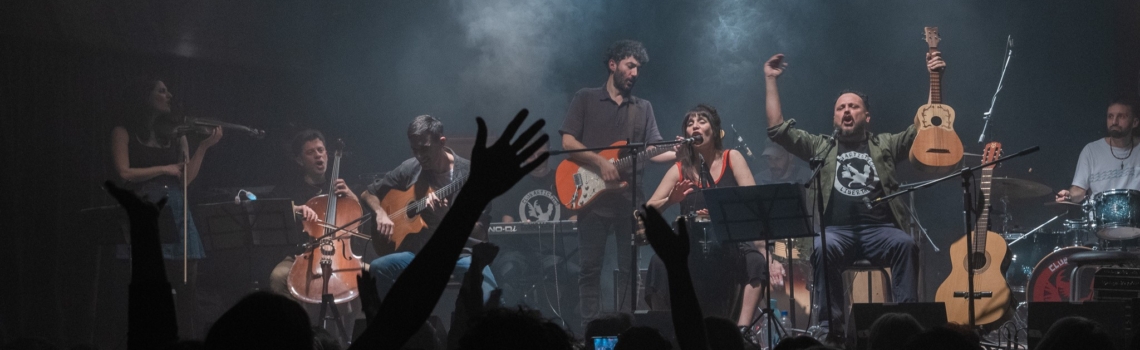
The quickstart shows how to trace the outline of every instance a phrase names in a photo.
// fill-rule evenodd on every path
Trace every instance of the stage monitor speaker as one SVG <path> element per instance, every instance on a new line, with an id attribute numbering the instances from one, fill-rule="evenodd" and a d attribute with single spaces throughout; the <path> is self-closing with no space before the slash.
<path id="1" fill-rule="evenodd" d="M 1089 319 L 1098 323 L 1114 336 L 1113 341 L 1117 349 L 1126 349 L 1127 344 L 1135 329 L 1132 316 L 1134 312 L 1135 300 L 1131 302 L 1121 301 L 1087 302 L 1081 303 L 1057 302 L 1028 302 L 1028 310 L 1027 335 L 1029 348 L 1034 349 L 1051 326 L 1059 319 L 1072 316 L 1077 316 Z"/>
<path id="2" fill-rule="evenodd" d="M 945 304 L 940 302 L 928 302 L 924 303 L 892 303 L 888 304 L 880 303 L 857 303 L 852 305 L 852 314 L 856 338 L 856 349 L 860 350 L 867 349 L 867 343 L 871 326 L 882 314 L 893 313 L 902 313 L 911 315 L 926 329 L 946 325 L 947 319 Z"/>

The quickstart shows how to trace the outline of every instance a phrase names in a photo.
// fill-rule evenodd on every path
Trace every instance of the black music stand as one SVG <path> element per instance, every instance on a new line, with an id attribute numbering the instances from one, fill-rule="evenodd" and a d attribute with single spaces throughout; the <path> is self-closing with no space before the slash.
<path id="1" fill-rule="evenodd" d="M 198 219 L 197 224 L 204 248 L 208 252 L 229 251 L 243 249 L 247 266 L 248 280 L 254 290 L 259 289 L 253 270 L 254 247 L 296 247 L 306 242 L 306 237 L 299 233 L 301 229 L 294 218 L 292 201 L 287 199 L 261 199 L 259 200 L 241 200 L 238 204 L 232 201 L 197 205 L 195 215 Z"/>
<path id="2" fill-rule="evenodd" d="M 706 203 L 715 238 L 722 242 L 766 241 L 766 263 L 771 264 L 773 240 L 816 236 L 811 229 L 811 216 L 806 213 L 801 184 L 774 184 L 765 185 L 706 189 L 701 191 Z M 761 314 L 749 325 L 749 329 L 763 317 L 767 317 L 769 334 L 786 335 L 786 331 L 780 323 L 772 308 L 770 296 L 770 281 L 764 281 L 764 291 L 765 307 L 761 309 Z M 775 345 L 770 336 L 767 340 L 769 349 Z"/>

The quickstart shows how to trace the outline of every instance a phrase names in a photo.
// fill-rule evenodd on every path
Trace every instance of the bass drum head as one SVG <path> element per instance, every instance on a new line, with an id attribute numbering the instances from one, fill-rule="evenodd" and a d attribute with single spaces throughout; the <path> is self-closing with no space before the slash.
<path id="1" fill-rule="evenodd" d="M 1068 247 L 1056 251 L 1044 257 L 1034 268 L 1027 287 L 1027 302 L 1068 302 L 1070 298 L 1070 292 L 1071 288 L 1070 279 L 1074 265 L 1069 265 L 1068 258 L 1078 252 L 1090 251 L 1090 248 L 1082 247 Z M 1085 296 L 1081 301 L 1091 300 L 1091 291 L 1094 274 L 1085 272 L 1081 278 L 1079 290 L 1080 294 Z"/>

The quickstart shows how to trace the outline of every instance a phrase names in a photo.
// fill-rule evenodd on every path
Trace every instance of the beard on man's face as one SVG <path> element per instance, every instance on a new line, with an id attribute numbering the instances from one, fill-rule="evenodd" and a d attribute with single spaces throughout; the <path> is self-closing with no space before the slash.
<path id="1" fill-rule="evenodd" d="M 1121 127 L 1119 128 L 1110 128 L 1108 131 L 1108 136 L 1114 138 L 1122 138 L 1128 136 L 1131 132 L 1131 130 Z"/>
<path id="2" fill-rule="evenodd" d="M 634 84 L 635 80 L 622 72 L 617 72 L 614 76 L 614 86 L 619 90 L 627 93 L 631 91 Z"/>

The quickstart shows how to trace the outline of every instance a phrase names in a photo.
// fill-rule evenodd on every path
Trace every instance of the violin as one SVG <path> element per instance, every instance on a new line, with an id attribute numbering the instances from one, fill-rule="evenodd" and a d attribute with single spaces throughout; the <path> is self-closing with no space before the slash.
<path id="1" fill-rule="evenodd" d="M 318 221 L 304 221 L 304 230 L 313 241 L 305 245 L 307 250 L 297 256 L 288 276 L 288 290 L 297 300 L 316 304 L 322 302 L 322 295 L 331 294 L 334 303 L 338 304 L 350 301 L 358 296 L 357 281 L 356 277 L 362 269 L 361 257 L 354 254 L 351 249 L 350 238 L 361 235 L 356 231 L 363 222 L 362 209 L 359 202 L 350 200 L 339 200 L 335 194 L 336 181 L 339 177 L 339 168 L 344 146 L 342 141 L 338 139 L 334 146 L 335 148 L 331 179 L 327 193 L 312 198 L 305 203 L 317 213 Z"/>
<path id="2" fill-rule="evenodd" d="M 164 132 L 172 138 L 179 136 L 191 134 L 204 135 L 211 135 L 216 127 L 243 132 L 257 139 L 261 139 L 265 137 L 266 131 L 242 125 L 224 122 L 211 119 L 201 118 L 184 117 L 166 118 L 156 121 L 155 130 Z"/>

